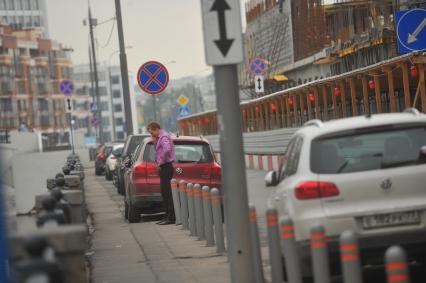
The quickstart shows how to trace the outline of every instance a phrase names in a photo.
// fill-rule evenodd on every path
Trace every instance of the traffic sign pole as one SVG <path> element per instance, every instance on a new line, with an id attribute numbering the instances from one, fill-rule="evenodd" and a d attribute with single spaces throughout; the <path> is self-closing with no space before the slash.
<path id="1" fill-rule="evenodd" d="M 240 112 L 237 64 L 242 62 L 243 55 L 241 17 L 239 0 L 201 0 L 206 61 L 208 65 L 214 65 L 214 70 L 220 139 L 222 167 L 225 219 L 227 226 L 228 254 L 232 282 L 254 283 L 256 281 L 251 237 L 248 215 L 249 211 L 245 163 L 243 148 L 242 128 Z"/>
<path id="2" fill-rule="evenodd" d="M 74 155 L 75 153 L 74 140 L 74 136 L 72 122 L 72 113 L 67 113 L 69 126 L 70 128 L 70 138 L 72 150 L 72 154 Z"/>
<path id="3" fill-rule="evenodd" d="M 250 230 L 248 218 L 248 200 L 246 178 L 245 162 L 243 150 L 242 128 L 240 114 L 238 83 L 237 65 L 214 66 L 214 72 L 218 111 L 218 120 L 220 131 L 220 140 L 221 156 L 223 176 L 223 185 L 225 197 L 225 211 L 227 227 L 228 250 L 228 254 L 231 270 L 231 276 L 232 282 L 255 282 L 255 278 L 253 262 L 253 252 L 251 248 Z"/>

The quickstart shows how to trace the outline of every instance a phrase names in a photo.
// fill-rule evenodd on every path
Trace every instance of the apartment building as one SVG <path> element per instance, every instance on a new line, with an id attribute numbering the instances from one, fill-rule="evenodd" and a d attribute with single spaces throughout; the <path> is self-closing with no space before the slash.
<path id="1" fill-rule="evenodd" d="M 98 106 L 101 110 L 103 133 L 103 142 L 109 142 L 119 140 L 124 140 L 126 136 L 124 106 L 122 91 L 121 75 L 119 66 L 109 66 L 103 62 L 98 65 L 98 77 L 99 85 L 100 105 Z M 97 135 L 98 128 L 92 125 L 93 114 L 90 110 L 90 106 L 91 102 L 96 102 L 95 91 L 94 84 L 92 80 L 89 64 L 83 64 L 74 66 L 73 73 L 73 80 L 77 91 L 73 97 L 74 109 L 73 117 L 76 122 L 75 127 L 86 131 L 88 135 Z"/>
<path id="2" fill-rule="evenodd" d="M 16 29 L 39 29 L 44 37 L 49 37 L 48 26 L 48 20 L 47 15 L 46 0 L 0 0 L 0 21 L 11 26 Z"/>
<path id="3" fill-rule="evenodd" d="M 20 125 L 25 124 L 30 130 L 34 129 L 53 136 L 62 136 L 66 135 L 68 124 L 66 117 L 64 105 L 64 97 L 59 90 L 59 83 L 65 79 L 70 79 L 71 73 L 70 48 L 50 39 L 42 38 L 41 30 L 37 29 L 16 30 L 7 25 L 0 24 L 0 129 L 7 130 L 18 130 Z"/>

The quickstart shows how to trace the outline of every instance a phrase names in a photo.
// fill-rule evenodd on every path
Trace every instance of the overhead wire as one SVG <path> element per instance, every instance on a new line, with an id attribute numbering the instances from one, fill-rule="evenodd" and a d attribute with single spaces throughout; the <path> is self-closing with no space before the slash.
<path id="1" fill-rule="evenodd" d="M 110 32 L 107 40 L 105 44 L 98 44 L 100 48 L 106 48 L 109 44 L 111 42 L 112 36 L 114 30 L 115 24 L 116 23 L 115 18 L 113 18 L 114 20 L 112 24 Z"/>

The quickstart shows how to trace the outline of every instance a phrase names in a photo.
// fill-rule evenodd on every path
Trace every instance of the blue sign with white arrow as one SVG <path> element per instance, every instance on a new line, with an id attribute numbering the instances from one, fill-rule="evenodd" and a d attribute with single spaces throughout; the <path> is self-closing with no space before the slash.
<path id="1" fill-rule="evenodd" d="M 426 50 L 426 9 L 419 8 L 406 11 L 400 11 L 396 13 L 396 31 L 397 35 L 399 52 L 402 54 L 409 53 L 415 51 L 419 51 Z"/>

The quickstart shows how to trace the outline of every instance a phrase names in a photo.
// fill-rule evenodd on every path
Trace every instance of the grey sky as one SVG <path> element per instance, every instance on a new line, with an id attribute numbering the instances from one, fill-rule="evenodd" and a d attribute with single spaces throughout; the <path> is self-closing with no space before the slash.
<path id="1" fill-rule="evenodd" d="M 176 78 L 193 75 L 207 68 L 205 64 L 201 17 L 200 0 L 121 0 L 126 45 L 130 45 L 134 47 L 127 50 L 129 71 L 133 72 L 133 80 L 140 65 L 149 60 L 157 60 L 164 63 L 176 60 L 176 63 L 167 65 L 171 78 Z M 87 0 L 47 0 L 49 20 L 50 37 L 74 48 L 72 59 L 74 64 L 88 63 L 88 27 L 83 25 L 83 19 L 87 18 Z M 91 0 L 92 14 L 100 22 L 104 21 L 115 16 L 114 0 Z M 98 60 L 107 62 L 111 54 L 118 49 L 117 30 L 115 25 L 111 41 L 107 47 L 98 49 Z M 112 21 L 97 27 L 96 33 L 99 44 L 102 45 L 106 43 L 112 26 Z M 117 52 L 111 59 L 111 63 L 119 64 L 119 57 Z"/>

